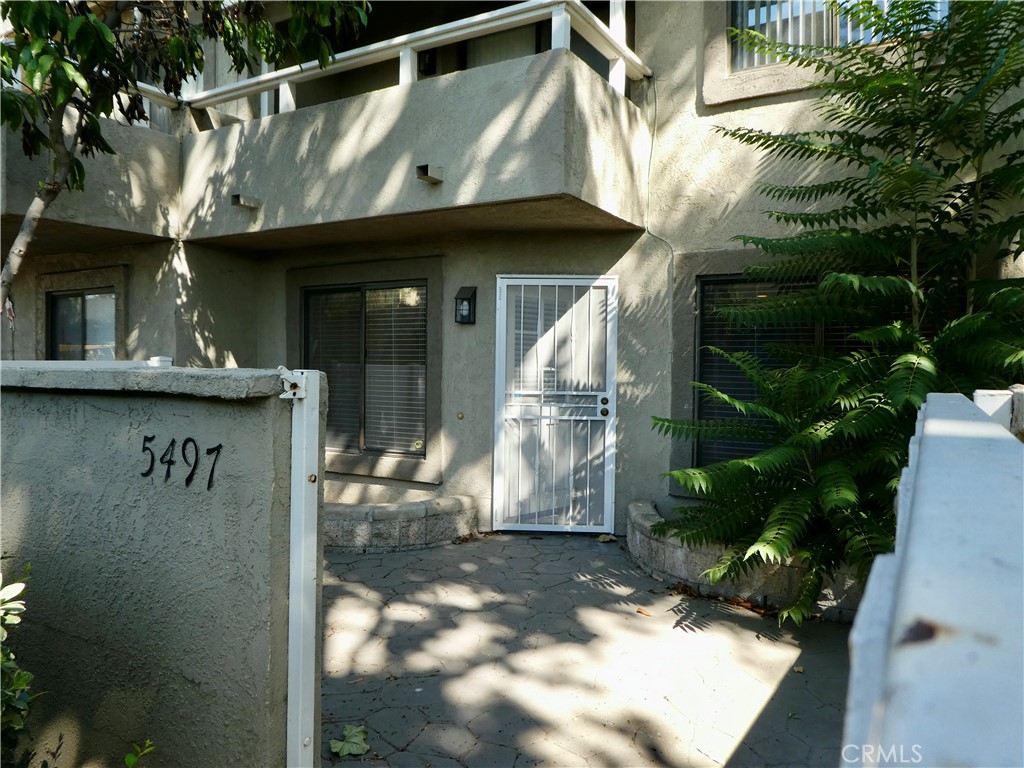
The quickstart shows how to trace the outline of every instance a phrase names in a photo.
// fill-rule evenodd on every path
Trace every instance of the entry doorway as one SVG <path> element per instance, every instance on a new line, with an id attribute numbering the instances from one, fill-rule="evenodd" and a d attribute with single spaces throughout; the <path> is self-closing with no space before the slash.
<path id="1" fill-rule="evenodd" d="M 495 530 L 611 532 L 613 528 L 616 418 L 616 368 L 617 278 L 568 276 L 498 276 L 497 285 L 493 523 Z"/>

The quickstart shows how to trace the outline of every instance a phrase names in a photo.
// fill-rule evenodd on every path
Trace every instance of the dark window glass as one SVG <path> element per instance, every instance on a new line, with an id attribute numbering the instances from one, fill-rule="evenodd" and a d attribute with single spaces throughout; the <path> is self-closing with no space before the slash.
<path id="1" fill-rule="evenodd" d="M 426 411 L 426 285 L 355 286 L 310 290 L 305 295 L 306 332 L 304 366 L 327 372 L 329 387 L 328 444 L 331 448 L 352 453 L 367 451 L 419 455 L 425 455 Z"/>
<path id="2" fill-rule="evenodd" d="M 756 387 L 734 364 L 705 348 L 711 345 L 730 353 L 749 352 L 769 366 L 777 366 L 783 364 L 772 349 L 781 346 L 813 346 L 818 336 L 815 327 L 806 325 L 764 328 L 743 328 L 731 326 L 716 312 L 718 308 L 752 303 L 761 298 L 778 295 L 780 291 L 777 285 L 731 280 L 703 280 L 699 282 L 700 308 L 698 367 L 698 379 L 737 399 L 749 401 L 757 396 Z M 754 442 L 702 440 L 697 443 L 696 465 L 702 465 L 751 455 L 765 446 Z M 697 405 L 698 417 L 704 419 L 735 418 L 736 410 L 700 394 Z"/>
<path id="3" fill-rule="evenodd" d="M 115 360 L 115 325 L 116 297 L 113 292 L 90 292 L 53 293 L 48 296 L 48 358 L 60 360 Z"/>

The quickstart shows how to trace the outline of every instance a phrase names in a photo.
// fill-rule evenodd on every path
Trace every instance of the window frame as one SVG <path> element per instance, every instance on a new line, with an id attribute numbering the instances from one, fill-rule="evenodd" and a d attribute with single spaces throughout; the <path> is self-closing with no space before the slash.
<path id="1" fill-rule="evenodd" d="M 79 293 L 84 294 L 92 292 L 113 292 L 115 300 L 114 332 L 115 336 L 114 360 L 127 360 L 125 325 L 126 287 L 126 266 L 116 266 L 104 268 L 44 274 L 38 277 L 36 296 L 36 358 L 40 360 L 49 359 L 49 343 L 51 332 L 51 297 Z"/>
<path id="2" fill-rule="evenodd" d="M 388 281 L 307 287 L 302 290 L 302 307 L 303 315 L 302 336 L 303 340 L 302 359 L 303 368 L 310 368 L 312 332 L 311 319 L 309 314 L 310 300 L 317 296 L 333 296 L 345 293 L 359 295 L 359 328 L 358 363 L 361 381 L 359 387 L 357 445 L 355 449 L 332 448 L 338 452 L 352 455 L 371 454 L 385 456 L 396 456 L 422 458 L 425 454 L 426 444 L 426 402 L 423 403 L 423 437 L 419 451 L 409 451 L 396 448 L 368 448 L 367 421 L 369 382 L 369 360 L 370 356 L 368 310 L 368 294 L 372 292 L 407 288 L 421 289 L 426 298 L 427 286 L 425 280 Z M 427 320 L 431 306 L 427 300 L 423 332 L 423 354 L 425 359 L 427 352 Z M 424 379 L 426 367 L 424 362 Z"/>
<path id="3" fill-rule="evenodd" d="M 308 292 L 338 288 L 392 287 L 420 283 L 425 286 L 427 299 L 426 338 L 426 364 L 425 443 L 423 456 L 363 450 L 356 454 L 327 446 L 325 453 L 325 464 L 327 472 L 416 482 L 438 485 L 443 481 L 443 447 L 441 433 L 441 393 L 443 281 L 442 256 L 387 260 L 388 281 L 380 280 L 382 272 L 380 260 L 289 270 L 287 274 L 287 360 L 290 367 L 299 369 L 303 365 L 306 337 L 305 297 Z"/>
<path id="4" fill-rule="evenodd" d="M 739 69 L 733 69 L 733 47 L 728 31 L 732 25 L 732 0 L 719 0 L 704 3 L 704 61 L 701 92 L 705 106 L 717 106 L 749 99 L 782 95 L 812 89 L 825 75 L 804 68 L 796 67 L 780 62 Z M 948 0 L 934 0 L 944 6 L 948 14 Z"/>
<path id="5" fill-rule="evenodd" d="M 696 315 L 694 345 L 694 382 L 705 383 L 705 373 L 703 369 L 704 346 L 722 346 L 704 338 L 707 316 L 705 309 L 705 287 L 709 285 L 768 285 L 777 287 L 777 283 L 767 280 L 750 279 L 741 274 L 709 275 L 697 275 L 696 286 Z M 704 466 L 707 462 L 701 456 L 700 440 L 693 440 L 691 448 L 691 466 Z M 813 344 L 822 345 L 825 333 L 821 323 L 816 323 L 814 329 L 806 329 L 813 332 Z M 702 419 L 702 394 L 695 391 L 693 405 L 694 418 Z"/>

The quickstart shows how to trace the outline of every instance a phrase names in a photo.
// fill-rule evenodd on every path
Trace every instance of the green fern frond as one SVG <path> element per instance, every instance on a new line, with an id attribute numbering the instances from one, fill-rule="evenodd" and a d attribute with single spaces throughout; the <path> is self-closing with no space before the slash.
<path id="1" fill-rule="evenodd" d="M 827 275 L 821 280 L 820 289 L 827 295 L 844 291 L 856 294 L 863 292 L 886 296 L 898 296 L 905 297 L 916 296 L 923 298 L 922 292 L 909 280 L 903 277 L 894 275 L 864 275 L 837 273 L 833 272 Z"/>
<path id="2" fill-rule="evenodd" d="M 762 183 L 758 184 L 758 189 L 767 199 L 798 203 L 815 202 L 833 197 L 854 198 L 862 197 L 870 188 L 870 183 L 861 176 L 853 176 L 815 184 L 795 185 Z"/>
<path id="3" fill-rule="evenodd" d="M 715 130 L 720 133 L 748 146 L 771 152 L 781 159 L 803 161 L 814 159 L 825 159 L 855 165 L 870 166 L 874 159 L 860 152 L 860 147 L 865 143 L 863 135 L 848 131 L 832 131 L 777 134 L 753 128 L 743 127 L 728 128 L 716 126 Z"/>
<path id="4" fill-rule="evenodd" d="M 785 259 L 778 259 L 768 262 L 749 266 L 744 269 L 744 275 L 748 278 L 759 281 L 769 281 L 787 284 L 797 284 L 807 280 L 817 279 L 824 273 L 835 270 L 844 263 L 836 254 L 824 253 L 810 256 Z"/>
<path id="5" fill-rule="evenodd" d="M 860 341 L 876 349 L 885 347 L 912 348 L 921 349 L 923 340 L 920 335 L 904 322 L 899 320 L 895 320 L 889 324 L 850 333 L 850 338 Z"/>
<path id="6" fill-rule="evenodd" d="M 787 429 L 793 429 L 794 421 L 789 417 L 761 403 L 739 400 L 709 385 L 699 382 L 694 382 L 692 386 L 714 400 L 730 407 L 742 414 L 749 416 L 758 416 L 769 420 Z"/>
<path id="7" fill-rule="evenodd" d="M 743 440 L 766 441 L 773 437 L 770 432 L 748 418 L 704 420 L 672 419 L 652 417 L 652 429 L 664 436 L 679 440 L 694 440 L 698 439 L 713 440 Z"/>
<path id="8" fill-rule="evenodd" d="M 934 337 L 933 344 L 936 350 L 941 350 L 945 347 L 951 347 L 982 334 L 992 326 L 992 312 L 979 312 L 974 314 L 956 318 L 945 325 Z"/>
<path id="9" fill-rule="evenodd" d="M 703 348 L 724 359 L 736 367 L 763 392 L 769 392 L 773 387 L 771 378 L 768 374 L 768 369 L 763 362 L 751 353 L 742 351 L 730 353 L 720 348 L 708 345 Z"/>
<path id="10" fill-rule="evenodd" d="M 779 612 L 778 620 L 780 625 L 786 620 L 791 620 L 798 626 L 806 619 L 813 615 L 817 600 L 823 586 L 823 574 L 818 570 L 812 567 L 803 576 L 799 582 L 794 600 Z"/>
<path id="11" fill-rule="evenodd" d="M 868 204 L 861 204 L 841 207 L 819 212 L 797 211 L 799 212 L 770 210 L 764 212 L 765 216 L 778 223 L 799 225 L 806 228 L 832 228 L 848 225 L 855 225 L 860 221 L 867 223 L 873 219 L 881 217 L 887 214 L 887 208 L 880 203 Z"/>
<path id="12" fill-rule="evenodd" d="M 802 457 L 802 452 L 796 447 L 784 444 L 768 447 L 750 457 L 729 460 L 731 464 L 747 467 L 760 475 L 768 475 L 777 474 L 790 467 Z"/>
<path id="13" fill-rule="evenodd" d="M 977 340 L 961 353 L 963 357 L 981 369 L 996 372 L 1010 380 L 1017 381 L 1024 379 L 1024 340 L 1019 336 L 1012 337 L 1007 334 L 1000 337 L 991 337 Z"/>
<path id="14" fill-rule="evenodd" d="M 826 514 L 838 509 L 858 504 L 859 496 L 857 482 L 845 461 L 837 460 L 831 460 L 816 468 L 814 474 L 818 496 L 818 500 Z"/>
<path id="15" fill-rule="evenodd" d="M 937 376 L 937 368 L 933 359 L 923 354 L 909 353 L 900 356 L 892 364 L 888 381 L 886 383 L 886 392 L 894 407 L 898 409 L 909 403 L 919 409 L 928 393 L 934 390 Z"/>
<path id="16" fill-rule="evenodd" d="M 676 510 L 677 516 L 667 520 L 662 520 L 652 526 L 652 533 L 659 536 L 671 536 L 688 546 L 703 546 L 719 544 L 724 541 L 733 541 L 743 536 L 755 514 L 747 504 L 736 503 L 732 504 L 710 504 Z"/>
<path id="17" fill-rule="evenodd" d="M 897 411 L 890 402 L 880 395 L 867 395 L 861 403 L 842 416 L 836 424 L 836 431 L 840 434 L 852 439 L 865 439 L 882 433 L 891 428 L 900 416 Z"/>
<path id="18" fill-rule="evenodd" d="M 1005 279 L 1007 280 L 975 281 L 970 284 L 976 301 L 980 307 L 989 309 L 994 313 L 1003 316 L 1008 315 L 1012 316 L 1024 313 L 1024 279 Z"/>
<path id="19" fill-rule="evenodd" d="M 769 513 L 760 536 L 744 553 L 745 561 L 756 556 L 768 563 L 778 563 L 788 558 L 806 531 L 807 525 L 814 511 L 813 495 L 805 490 L 798 490 L 780 500 Z"/>
<path id="20" fill-rule="evenodd" d="M 751 568 L 751 564 L 745 560 L 744 555 L 746 548 L 744 544 L 740 543 L 729 547 L 719 558 L 715 565 L 702 572 L 701 576 L 713 585 L 722 581 L 735 579 L 747 573 Z"/>
<path id="21" fill-rule="evenodd" d="M 829 299 L 813 290 L 767 297 L 758 300 L 756 304 L 721 307 L 717 313 L 733 325 L 749 327 L 770 327 L 812 325 L 821 320 L 834 323 L 848 321 L 859 314 L 860 310 L 856 305 Z"/>
<path id="22" fill-rule="evenodd" d="M 746 235 L 740 235 L 732 238 L 747 246 L 754 246 L 772 256 L 793 258 L 808 255 L 821 255 L 887 258 L 891 256 L 892 246 L 886 242 L 888 234 L 887 228 L 881 228 L 875 232 L 866 233 L 850 229 L 822 229 L 785 237 L 769 237 Z"/>

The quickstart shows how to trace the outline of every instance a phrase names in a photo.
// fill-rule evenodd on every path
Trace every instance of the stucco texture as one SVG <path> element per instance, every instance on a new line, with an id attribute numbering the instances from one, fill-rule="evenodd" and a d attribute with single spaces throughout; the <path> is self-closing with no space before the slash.
<path id="1" fill-rule="evenodd" d="M 280 765 L 284 763 L 286 694 L 290 404 L 266 392 L 273 377 L 266 372 L 106 371 L 84 381 L 82 372 L 50 370 L 30 377 L 14 375 L 7 364 L 3 390 L 2 519 L 6 577 L 23 564 L 32 563 L 25 622 L 13 632 L 11 644 L 23 666 L 35 674 L 33 690 L 48 692 L 33 703 L 32 730 L 37 764 L 60 745 L 60 765 L 119 766 L 132 741 L 151 739 L 158 745 L 152 765 Z M 172 466 L 160 461 L 172 438 L 176 440 Z M 176 394 L 161 392 L 160 380 L 173 380 Z M 145 478 L 151 457 L 142 448 L 153 447 L 153 472 Z M 206 451 L 221 446 L 211 484 L 214 455 Z M 190 462 L 198 468 L 187 487 Z"/>

